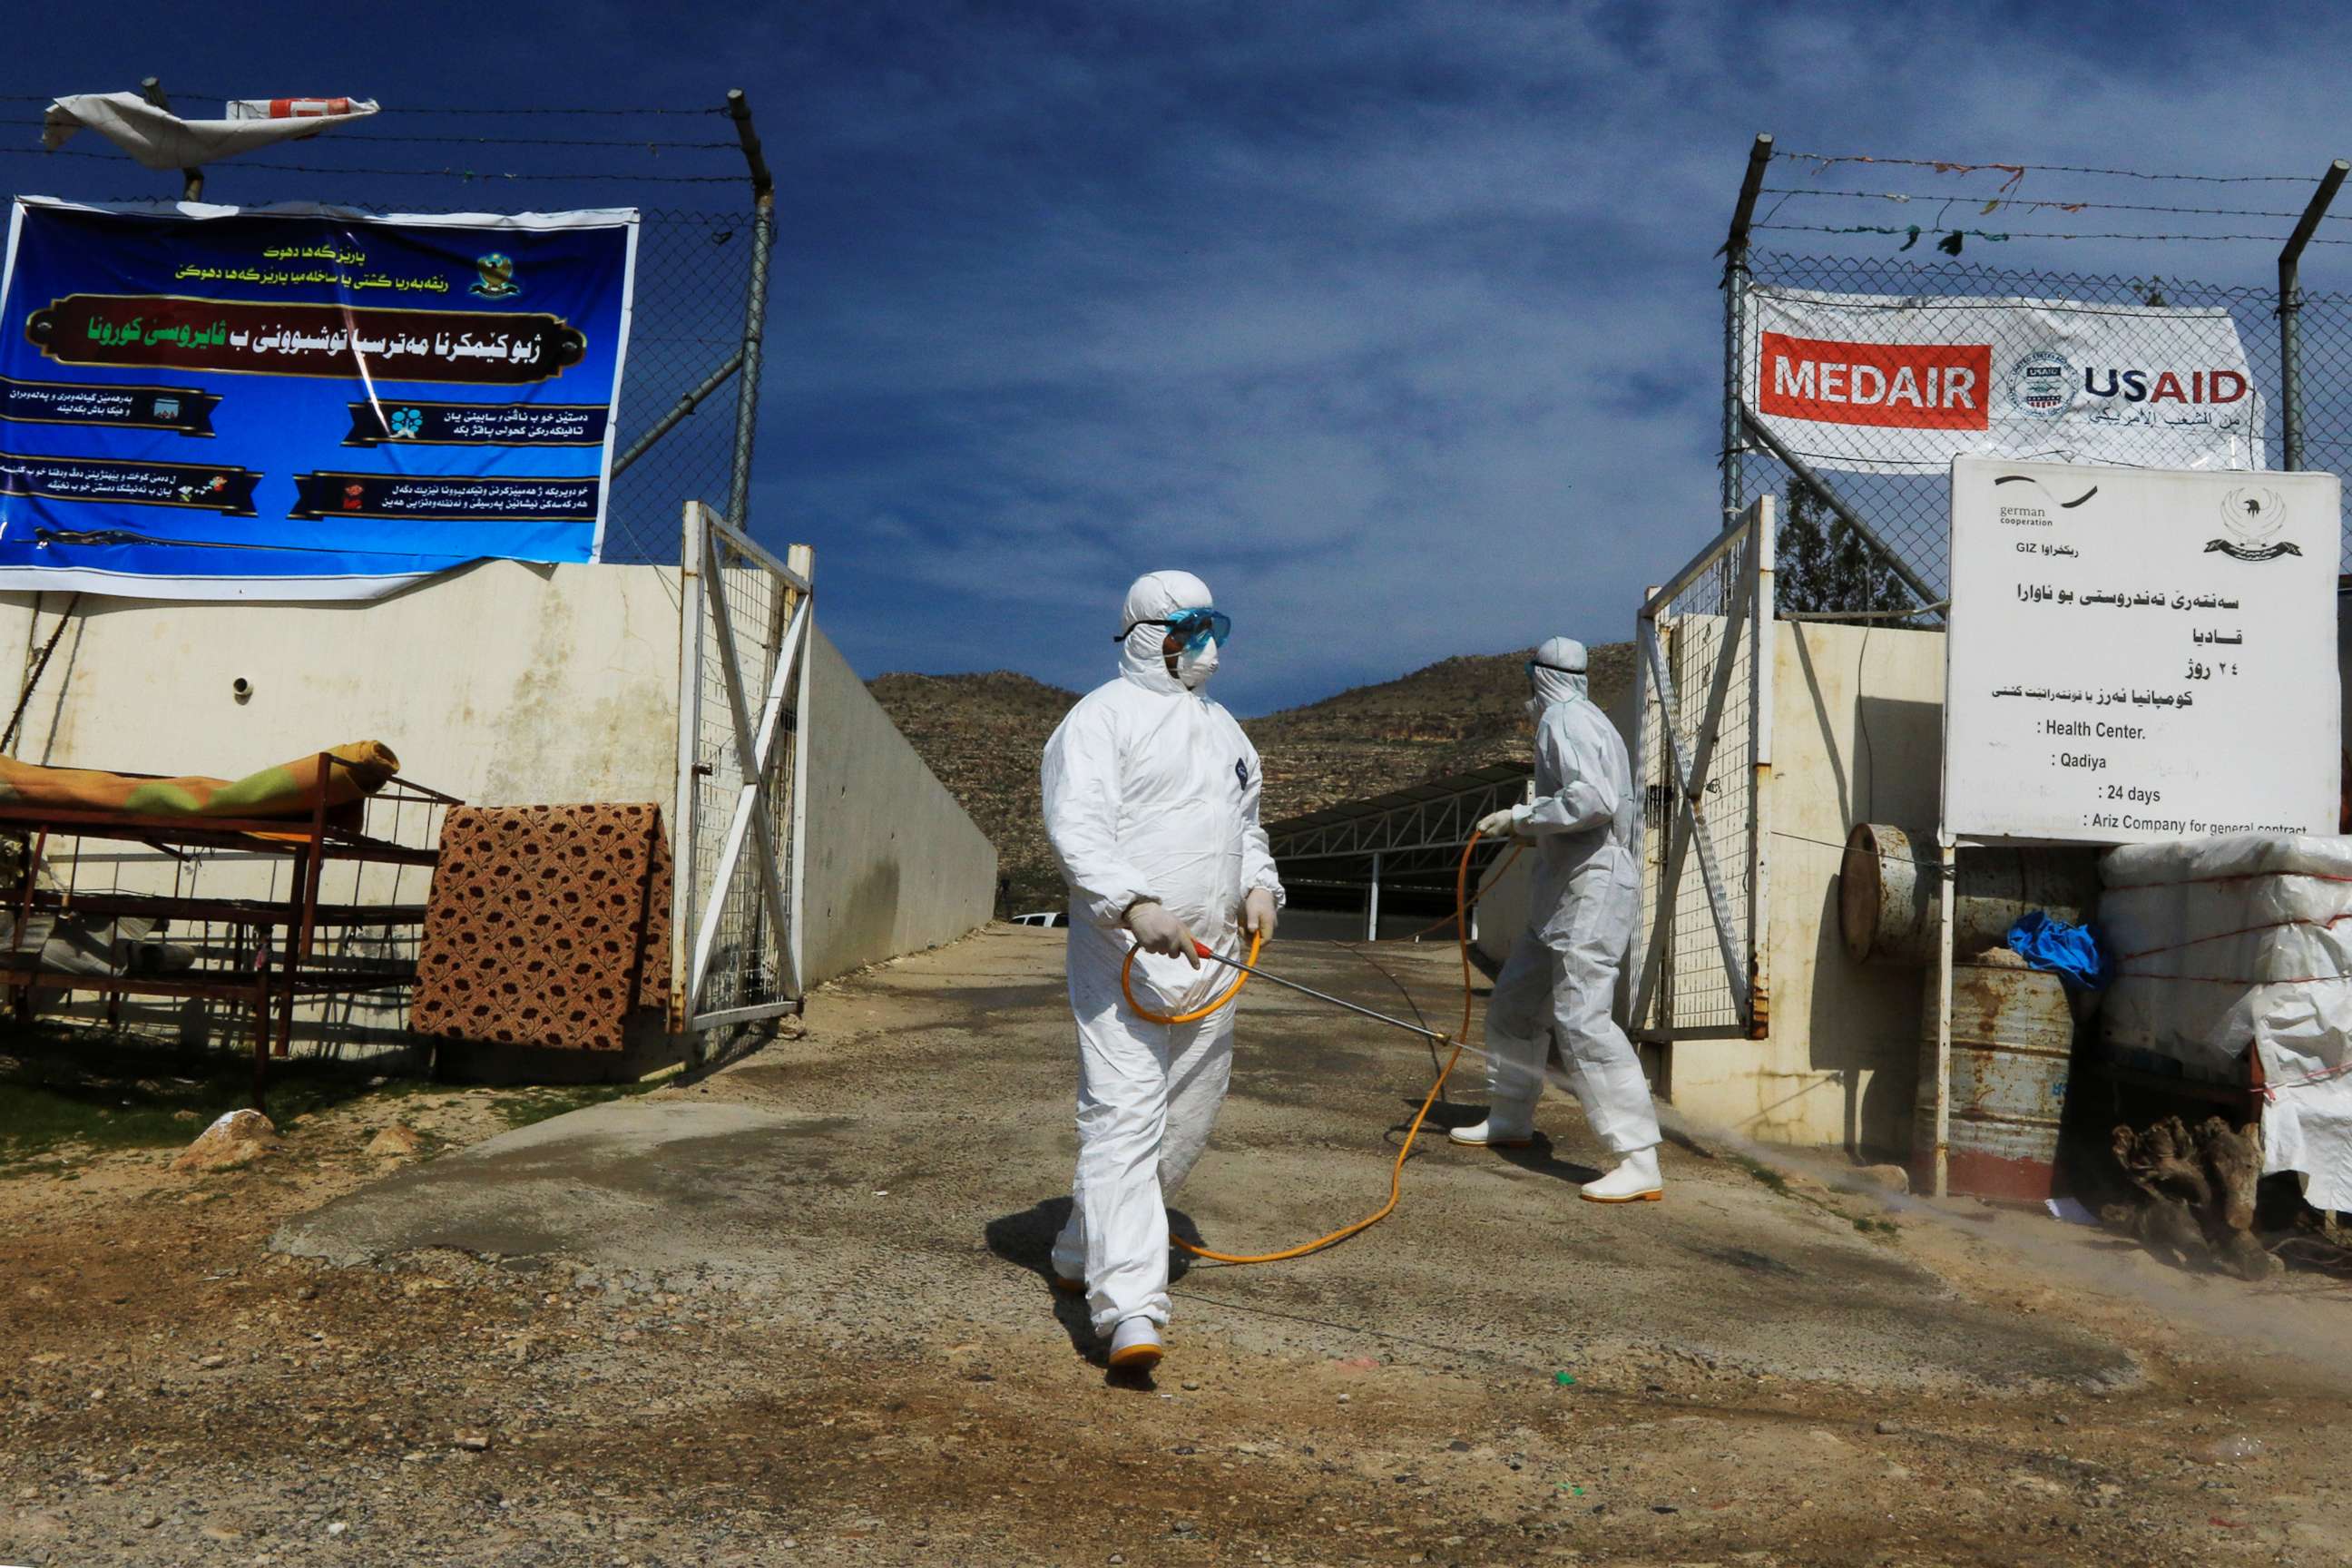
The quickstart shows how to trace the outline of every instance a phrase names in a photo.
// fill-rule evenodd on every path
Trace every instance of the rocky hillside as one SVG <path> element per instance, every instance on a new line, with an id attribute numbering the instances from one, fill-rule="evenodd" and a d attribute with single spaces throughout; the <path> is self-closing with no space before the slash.
<path id="1" fill-rule="evenodd" d="M 1315 703 L 1244 721 L 1265 767 L 1264 815 L 1270 821 L 1501 761 L 1525 759 L 1528 752 L 1526 650 L 1507 654 L 1454 657 L 1385 683 L 1352 689 Z M 1045 742 L 1078 695 L 1008 671 L 966 676 L 883 675 L 868 687 L 924 759 L 997 846 L 1013 910 L 1057 906 L 1063 888 L 1042 830 L 1036 762 Z M 1605 708 L 1619 701 L 1633 674 L 1632 645 L 1619 643 L 1592 649 L 1592 694 Z"/>
<path id="2" fill-rule="evenodd" d="M 1045 742 L 1078 694 L 1007 670 L 984 674 L 942 677 L 894 673 L 868 681 L 869 689 L 934 773 L 942 781 L 999 850 L 1001 878 L 1009 879 L 1011 912 L 1057 905 L 1064 887 L 1042 830 L 1038 762 Z"/>
<path id="3" fill-rule="evenodd" d="M 1451 658 L 1389 682 L 1352 689 L 1318 702 L 1244 722 L 1265 767 L 1265 816 L 1269 821 L 1505 761 L 1527 760 L 1531 724 L 1523 708 L 1528 693 L 1525 669 L 1529 649 L 1505 654 Z M 1591 653 L 1592 695 L 1605 709 L 1616 703 L 1632 680 L 1633 647 L 1623 643 L 1595 647 Z"/>

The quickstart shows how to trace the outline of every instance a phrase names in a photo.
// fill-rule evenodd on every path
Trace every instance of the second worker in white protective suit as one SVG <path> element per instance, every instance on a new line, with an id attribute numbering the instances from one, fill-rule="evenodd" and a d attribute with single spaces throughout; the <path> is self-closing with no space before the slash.
<path id="1" fill-rule="evenodd" d="M 1234 1017 L 1231 1002 L 1194 1023 L 1160 1026 L 1139 1017 L 1121 994 L 1120 965 L 1136 947 L 1135 994 L 1149 1011 L 1172 1016 L 1198 1010 L 1232 981 L 1231 973 L 1194 955 L 1194 939 L 1230 959 L 1241 957 L 1245 931 L 1271 935 L 1283 894 L 1259 816 L 1258 754 L 1232 716 L 1202 694 L 1230 626 L 1200 579 L 1183 572 L 1152 572 L 1129 588 L 1119 621 L 1119 676 L 1082 698 L 1046 742 L 1041 773 L 1046 832 L 1070 889 L 1066 978 L 1079 1043 L 1078 1155 L 1070 1219 L 1053 1247 L 1053 1266 L 1061 1289 L 1084 1289 L 1094 1330 L 1109 1339 L 1109 1364 L 1139 1371 L 1158 1363 L 1169 1311 L 1170 1226 L 1165 1204 L 1200 1156 L 1229 1082 Z"/>
<path id="2" fill-rule="evenodd" d="M 1538 720 L 1533 799 L 1478 822 L 1482 836 L 1512 835 L 1534 842 L 1528 922 L 1495 982 L 1485 1025 L 1490 1107 L 1486 1121 L 1449 1134 L 1454 1142 L 1480 1146 L 1522 1146 L 1532 1138 L 1534 1109 L 1542 1090 L 1548 1045 L 1553 1044 L 1596 1136 L 1620 1163 L 1580 1194 L 1592 1202 L 1617 1203 L 1661 1198 L 1658 1121 L 1638 1056 L 1612 1015 L 1617 981 L 1638 915 L 1640 881 L 1633 848 L 1638 809 L 1626 750 L 1613 725 L 1587 695 L 1587 650 L 1576 640 L 1555 637 L 1541 645 L 1528 668 Z"/>

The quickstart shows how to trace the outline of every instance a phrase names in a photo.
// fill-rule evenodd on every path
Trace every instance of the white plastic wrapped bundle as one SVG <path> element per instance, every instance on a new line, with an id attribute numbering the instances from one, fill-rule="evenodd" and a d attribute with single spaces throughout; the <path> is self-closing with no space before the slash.
<path id="1" fill-rule="evenodd" d="M 2301 1172 L 2308 1201 L 2322 1208 L 2352 1209 L 2352 837 L 2250 835 L 2127 846 L 2105 856 L 2098 924 L 2119 974 L 2102 1008 L 2102 1037 L 2125 1061 L 2144 1052 L 2178 1062 L 2189 1077 L 2239 1080 L 2242 1053 L 2254 1047 L 2269 1089 L 2263 1111 L 2264 1170 Z"/>

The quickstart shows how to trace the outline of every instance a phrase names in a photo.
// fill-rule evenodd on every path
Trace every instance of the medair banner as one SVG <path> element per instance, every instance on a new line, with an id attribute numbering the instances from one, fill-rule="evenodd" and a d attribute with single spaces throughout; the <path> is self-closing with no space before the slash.
<path id="1" fill-rule="evenodd" d="M 1861 472 L 1943 474 L 1956 457 L 1975 456 L 2194 469 L 2260 468 L 2263 412 L 2233 320 L 2226 310 L 2107 306 L 2029 299 L 1832 294 L 1759 285 L 1749 291 L 1743 391 L 1748 405 L 1777 438 L 1811 464 Z"/>
<path id="2" fill-rule="evenodd" d="M 617 402 L 629 325 L 637 215 L 626 210 L 553 214 L 373 216 L 323 207 L 97 207 L 22 197 L 16 204 L 0 298 L 0 590 L 68 589 L 144 597 L 318 600 L 378 597 L 431 573 L 485 558 L 591 563 L 600 556 Z"/>

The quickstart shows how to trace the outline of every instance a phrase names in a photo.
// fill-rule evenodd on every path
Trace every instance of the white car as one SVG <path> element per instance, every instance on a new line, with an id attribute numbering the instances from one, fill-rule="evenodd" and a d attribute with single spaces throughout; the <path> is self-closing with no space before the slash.
<path id="1" fill-rule="evenodd" d="M 1012 923 L 1026 926 L 1043 928 L 1061 927 L 1066 924 L 1066 912 L 1057 910 L 1031 912 L 1013 917 Z"/>

